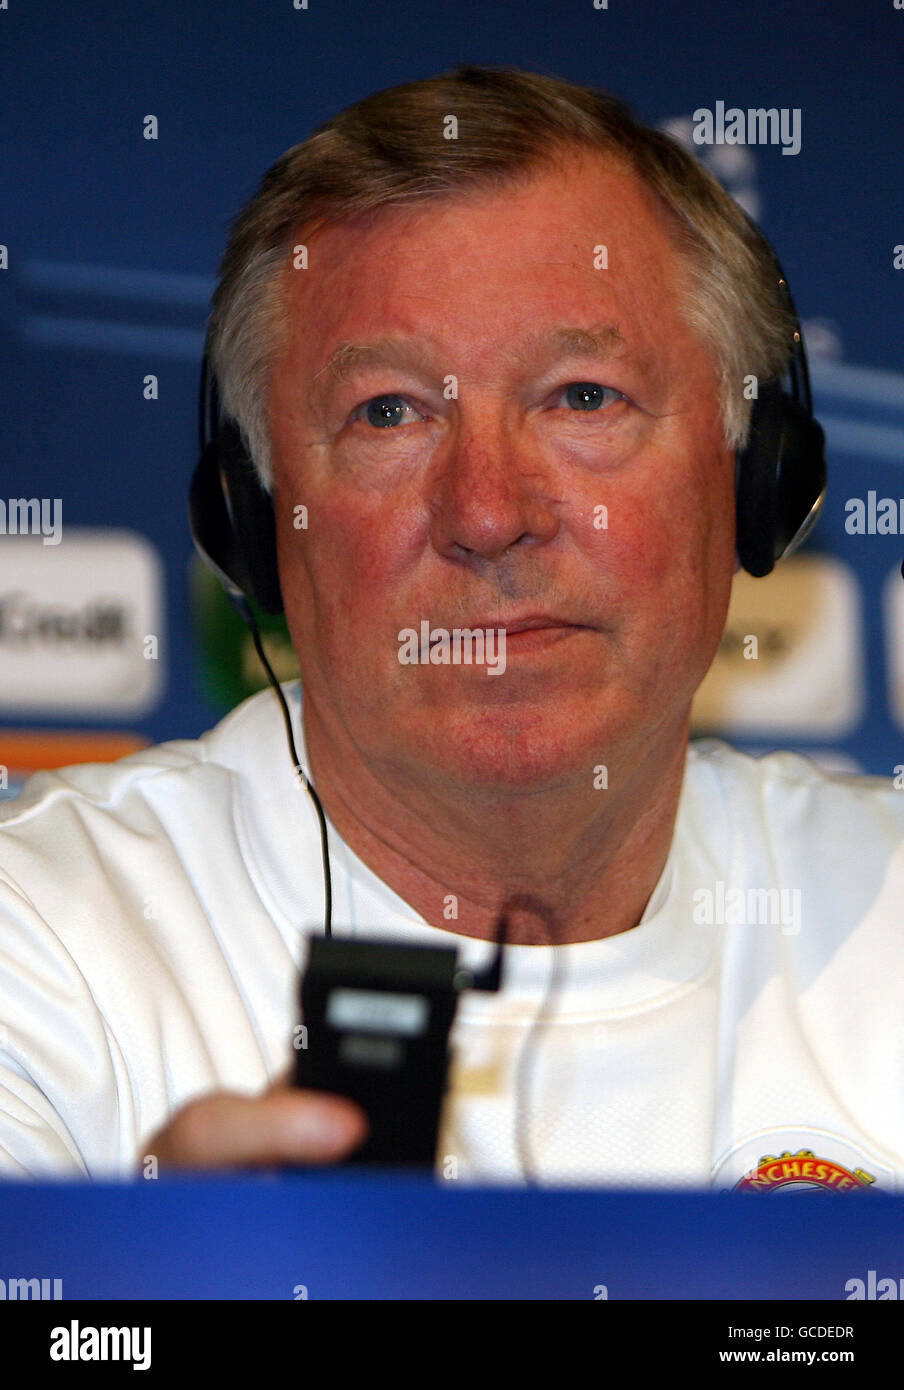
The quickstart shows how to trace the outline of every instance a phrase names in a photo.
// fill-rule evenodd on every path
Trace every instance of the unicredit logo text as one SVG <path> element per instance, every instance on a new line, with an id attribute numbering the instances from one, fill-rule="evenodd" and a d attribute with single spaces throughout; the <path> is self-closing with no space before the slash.
<path id="1" fill-rule="evenodd" d="M 0 643 L 18 647 L 28 647 L 38 644 L 54 645 L 63 644 L 85 647 L 119 647 L 125 642 L 128 628 L 128 610 L 120 603 L 101 600 L 92 600 L 78 606 L 68 607 L 57 603 L 51 604 L 35 602 L 24 590 L 0 594 Z"/>

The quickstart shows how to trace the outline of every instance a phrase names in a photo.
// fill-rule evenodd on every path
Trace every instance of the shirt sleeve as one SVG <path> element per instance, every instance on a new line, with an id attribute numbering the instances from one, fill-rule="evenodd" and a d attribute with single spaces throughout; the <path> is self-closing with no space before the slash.
<path id="1" fill-rule="evenodd" d="M 6 874 L 0 871 L 0 1179 L 84 1178 L 104 1168 L 115 1168 L 118 1128 L 117 1091 L 106 1027 L 77 963 L 25 894 Z"/>

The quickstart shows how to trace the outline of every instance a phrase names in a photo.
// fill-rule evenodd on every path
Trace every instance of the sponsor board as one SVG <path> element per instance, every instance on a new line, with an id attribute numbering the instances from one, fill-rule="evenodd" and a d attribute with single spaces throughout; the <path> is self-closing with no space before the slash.
<path id="1" fill-rule="evenodd" d="M 784 737 L 843 738 L 853 731 L 862 716 L 864 701 L 864 672 L 863 627 L 859 589 L 853 570 L 835 557 L 801 555 L 786 560 L 766 579 L 754 579 L 742 572 L 736 576 L 722 642 L 712 666 L 696 695 L 693 710 L 693 732 L 727 736 L 778 733 Z"/>
<path id="2" fill-rule="evenodd" d="M 101 731 L 0 728 L 0 800 L 13 798 L 20 792 L 28 777 L 38 771 L 85 763 L 110 762 L 138 751 L 148 745 L 148 739 L 141 735 L 115 730 Z"/>
<path id="3" fill-rule="evenodd" d="M 133 531 L 66 528 L 61 544 L 46 548 L 38 536 L 8 536 L 0 540 L 0 660 L 4 675 L 0 690 L 0 714 L 48 716 L 75 715 L 90 717 L 146 715 L 159 701 L 164 684 L 163 571 L 159 554 L 148 540 Z"/>

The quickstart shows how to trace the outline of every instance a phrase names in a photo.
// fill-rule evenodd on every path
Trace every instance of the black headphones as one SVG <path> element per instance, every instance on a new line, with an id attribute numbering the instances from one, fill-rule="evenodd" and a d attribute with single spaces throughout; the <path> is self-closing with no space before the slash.
<path id="1" fill-rule="evenodd" d="M 200 457 L 191 481 L 189 497 L 189 522 L 196 549 L 217 576 L 231 599 L 253 598 L 266 613 L 278 614 L 284 611 L 277 565 L 275 520 L 271 496 L 262 486 L 235 421 L 222 412 L 219 395 L 205 349 L 201 374 L 199 421 Z"/>
<path id="2" fill-rule="evenodd" d="M 743 568 L 756 578 L 770 574 L 776 562 L 796 549 L 808 535 L 821 512 L 826 490 L 825 434 L 814 416 L 807 360 L 801 328 L 780 263 L 758 228 L 753 227 L 773 258 L 781 287 L 794 320 L 793 340 L 788 372 L 791 387 L 787 391 L 778 377 L 761 383 L 752 405 L 749 441 L 736 458 L 737 555 Z M 277 564 L 275 522 L 271 497 L 261 485 L 236 423 L 223 413 L 205 349 L 201 376 L 200 423 L 200 457 L 190 487 L 189 516 L 194 545 L 233 599 L 252 597 L 266 613 L 277 614 L 284 611 Z"/>

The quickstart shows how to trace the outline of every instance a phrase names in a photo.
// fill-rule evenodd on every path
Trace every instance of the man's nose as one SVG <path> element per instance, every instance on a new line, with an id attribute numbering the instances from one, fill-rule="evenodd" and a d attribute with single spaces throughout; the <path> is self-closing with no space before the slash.
<path id="1" fill-rule="evenodd" d="M 517 543 L 550 541 L 558 533 L 559 521 L 550 485 L 549 470 L 512 420 L 490 419 L 484 411 L 479 422 L 460 422 L 432 484 L 431 507 L 433 518 L 431 536 L 436 551 L 448 558 L 462 559 L 469 555 L 495 561 Z"/>

